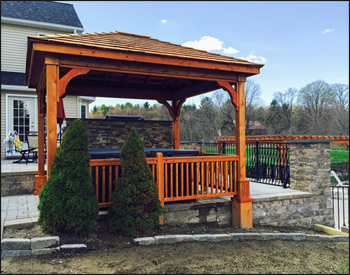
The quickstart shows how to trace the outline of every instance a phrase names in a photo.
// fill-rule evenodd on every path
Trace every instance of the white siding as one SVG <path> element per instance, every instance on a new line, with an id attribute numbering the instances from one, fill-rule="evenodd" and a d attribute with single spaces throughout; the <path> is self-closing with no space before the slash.
<path id="1" fill-rule="evenodd" d="M 16 72 L 24 73 L 25 71 L 27 48 L 27 36 L 38 36 L 38 33 L 50 35 L 58 33 L 52 30 L 39 28 L 27 27 L 2 23 L 1 26 L 1 71 L 5 71 Z"/>
<path id="2" fill-rule="evenodd" d="M 5 148 L 2 143 L 5 138 L 6 132 L 6 118 L 5 113 L 6 115 L 5 105 L 6 107 L 5 98 L 5 93 L 1 92 L 1 158 L 4 158 L 5 156 Z"/>
<path id="3" fill-rule="evenodd" d="M 64 97 L 63 101 L 65 112 L 67 118 L 79 118 L 80 116 L 80 108 L 79 111 L 77 107 L 79 103 L 79 97 L 75 96 L 67 96 L 65 97 Z"/>

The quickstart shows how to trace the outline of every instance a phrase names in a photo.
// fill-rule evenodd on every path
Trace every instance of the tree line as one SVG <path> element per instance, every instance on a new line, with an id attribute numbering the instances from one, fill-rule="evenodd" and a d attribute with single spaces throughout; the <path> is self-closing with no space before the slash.
<path id="1" fill-rule="evenodd" d="M 292 87 L 283 92 L 279 91 L 274 93 L 273 98 L 269 106 L 264 106 L 262 99 L 262 93 L 260 85 L 251 80 L 247 80 L 245 87 L 246 131 L 246 135 L 258 134 L 255 125 L 259 124 L 265 134 L 275 135 L 280 134 L 307 135 L 349 135 L 349 86 L 344 84 L 329 84 L 322 80 L 318 80 L 308 84 L 299 90 Z M 202 98 L 198 107 L 194 104 L 183 104 L 180 116 L 180 141 L 200 141 L 211 142 L 215 136 L 235 136 L 235 110 L 230 100 L 228 93 L 222 90 L 218 90 L 209 97 L 207 96 Z M 161 104 L 150 105 L 147 101 L 142 105 L 128 103 L 113 106 L 94 106 L 90 118 L 103 118 L 107 115 L 141 115 L 147 120 L 172 120 L 165 106 Z"/>

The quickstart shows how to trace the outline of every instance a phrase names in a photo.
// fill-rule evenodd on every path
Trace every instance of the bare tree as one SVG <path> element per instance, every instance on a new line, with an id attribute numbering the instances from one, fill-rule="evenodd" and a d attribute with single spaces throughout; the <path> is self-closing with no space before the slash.
<path id="1" fill-rule="evenodd" d="M 288 88 L 288 90 L 283 93 L 279 91 L 279 92 L 274 93 L 274 97 L 269 109 L 269 113 L 268 120 L 270 126 L 274 126 L 273 134 L 292 134 L 292 116 L 293 108 L 295 103 L 298 90 L 294 88 Z"/>
<path id="2" fill-rule="evenodd" d="M 349 135 L 349 86 L 345 84 L 341 84 L 337 83 L 336 84 L 332 84 L 331 87 L 332 91 L 334 91 L 336 97 L 335 98 L 335 104 L 334 125 L 335 127 L 334 132 L 337 134 L 345 135 Z"/>
<path id="3" fill-rule="evenodd" d="M 261 99 L 261 94 L 262 94 L 260 85 L 254 82 L 254 81 L 250 79 L 246 81 L 245 88 L 245 110 L 246 130 L 246 134 L 251 136 L 253 130 L 249 129 L 250 124 L 251 126 L 252 121 L 258 117 L 256 113 L 257 108 L 261 105 L 262 100 Z"/>
<path id="4" fill-rule="evenodd" d="M 307 126 L 307 132 L 311 134 L 326 134 L 329 132 L 328 128 L 330 124 L 330 120 L 333 107 L 335 103 L 335 92 L 331 88 L 329 84 L 322 80 L 317 80 L 307 85 L 301 89 L 298 97 L 298 101 L 302 110 L 308 121 Z"/>

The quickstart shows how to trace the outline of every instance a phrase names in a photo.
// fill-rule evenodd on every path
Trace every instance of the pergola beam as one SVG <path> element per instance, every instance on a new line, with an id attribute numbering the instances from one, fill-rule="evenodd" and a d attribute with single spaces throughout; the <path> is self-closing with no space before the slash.
<path id="1" fill-rule="evenodd" d="M 193 68 L 189 69 L 183 66 L 174 66 L 159 64 L 142 63 L 125 61 L 120 61 L 87 57 L 72 57 L 64 55 L 63 57 L 60 57 L 60 67 L 73 68 L 82 68 L 100 71 L 116 72 L 120 73 L 137 74 L 151 76 L 158 76 L 175 78 L 192 79 L 211 81 L 215 81 L 219 80 L 232 82 L 238 80 L 238 73 L 233 71 L 227 71 L 213 70 L 198 68 Z"/>
<path id="2" fill-rule="evenodd" d="M 114 86 L 116 87 L 93 85 L 88 84 L 68 83 L 65 94 L 67 95 L 86 96 L 96 96 L 96 91 L 99 90 L 98 96 L 101 97 L 127 98 L 136 99 L 155 99 L 155 97 L 159 97 L 164 99 L 169 100 L 173 98 L 173 93 L 168 90 L 163 89 L 135 88 L 120 86 Z"/>

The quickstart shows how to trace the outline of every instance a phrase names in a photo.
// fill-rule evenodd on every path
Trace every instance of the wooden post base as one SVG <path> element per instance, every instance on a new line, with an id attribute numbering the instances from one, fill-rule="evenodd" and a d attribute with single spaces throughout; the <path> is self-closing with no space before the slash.
<path id="1" fill-rule="evenodd" d="M 35 175 L 36 185 L 36 190 L 34 191 L 34 195 L 39 195 L 40 192 L 43 186 L 46 182 L 47 180 L 47 176 L 45 175 Z"/>
<path id="2" fill-rule="evenodd" d="M 244 200 L 240 200 L 234 197 L 230 200 L 232 200 L 232 227 L 245 228 L 252 228 L 253 226 L 252 207 L 252 203 L 253 199 L 252 198 L 248 198 Z"/>

